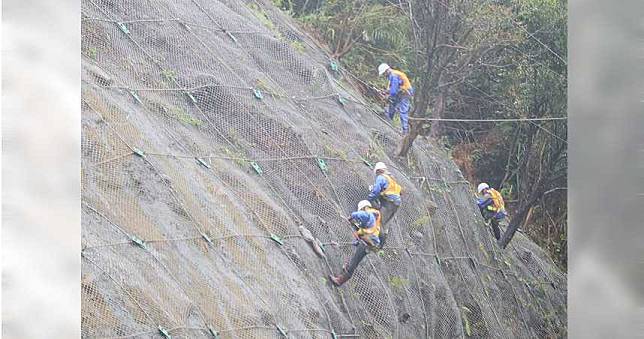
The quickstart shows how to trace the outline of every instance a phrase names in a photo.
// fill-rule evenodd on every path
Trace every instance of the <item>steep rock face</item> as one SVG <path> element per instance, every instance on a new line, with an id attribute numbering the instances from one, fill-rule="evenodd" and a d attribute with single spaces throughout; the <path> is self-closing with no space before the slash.
<path id="1" fill-rule="evenodd" d="M 232 0 L 120 1 L 82 0 L 82 337 L 187 337 L 258 338 L 276 337 L 323 338 L 345 335 L 367 338 L 480 337 L 563 337 L 566 330 L 566 278 L 535 244 L 519 233 L 506 251 L 498 248 L 478 215 L 472 190 L 444 149 L 418 139 L 407 160 L 392 157 L 400 134 L 384 122 L 345 81 L 346 70 L 333 71 L 324 52 L 269 2 Z M 325 276 L 338 271 L 352 252 L 350 229 L 345 218 L 365 196 L 373 179 L 369 163 L 385 161 L 404 188 L 404 204 L 390 224 L 392 231 L 384 254 L 369 254 L 350 281 L 339 289 L 331 286 Z M 325 258 L 316 254 L 299 232 L 302 225 L 322 242 Z"/>

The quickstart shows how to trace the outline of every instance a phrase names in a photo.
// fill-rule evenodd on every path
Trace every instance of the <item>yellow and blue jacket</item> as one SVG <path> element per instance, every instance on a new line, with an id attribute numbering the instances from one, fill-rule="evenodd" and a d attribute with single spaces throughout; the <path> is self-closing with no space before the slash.
<path id="1" fill-rule="evenodd" d="M 400 196 L 402 188 L 390 174 L 381 174 L 376 177 L 375 185 L 374 183 L 372 190 L 366 199 L 372 202 L 377 198 L 381 196 L 397 205 L 401 205 L 401 200 Z"/>
<path id="2" fill-rule="evenodd" d="M 507 215 L 504 206 L 504 201 L 502 195 L 496 190 L 492 188 L 487 189 L 487 194 L 485 194 L 478 204 L 480 208 L 485 208 L 490 211 L 495 213 L 496 218 L 501 218 Z"/>
<path id="3" fill-rule="evenodd" d="M 413 95 L 413 89 L 411 83 L 406 74 L 402 72 L 397 70 L 391 69 L 391 70 L 388 76 L 389 86 L 389 95 L 393 98 L 400 92 L 406 94 Z"/>
<path id="4" fill-rule="evenodd" d="M 358 230 L 356 231 L 356 235 L 368 244 L 372 246 L 377 246 L 380 242 L 379 237 L 381 226 L 381 213 L 376 209 L 367 207 L 364 211 L 356 211 L 351 214 L 351 218 L 357 222 Z"/>

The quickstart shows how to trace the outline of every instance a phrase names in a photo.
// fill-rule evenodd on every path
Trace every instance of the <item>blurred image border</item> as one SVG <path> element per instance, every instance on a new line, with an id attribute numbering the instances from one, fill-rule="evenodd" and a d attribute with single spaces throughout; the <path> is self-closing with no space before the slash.
<path id="1" fill-rule="evenodd" d="M 568 333 L 570 338 L 632 338 L 644 335 L 644 226 L 644 132 L 644 18 L 644 1 L 622 1 L 618 3 L 593 0 L 573 0 L 568 3 L 569 17 L 568 23 L 569 117 L 569 165 L 568 188 L 569 214 Z"/>

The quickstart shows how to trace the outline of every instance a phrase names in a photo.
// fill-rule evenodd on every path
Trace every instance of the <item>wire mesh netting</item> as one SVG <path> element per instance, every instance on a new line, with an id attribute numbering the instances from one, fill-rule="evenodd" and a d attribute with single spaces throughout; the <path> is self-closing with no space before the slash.
<path id="1" fill-rule="evenodd" d="M 269 2 L 230 0 L 118 1 L 82 0 L 82 337 L 202 338 L 306 338 L 359 337 L 363 338 L 566 337 L 566 278 L 542 250 L 520 233 L 505 250 L 499 249 L 477 212 L 472 190 L 444 149 L 418 139 L 407 159 L 393 157 L 400 134 L 345 82 L 346 70 L 332 70 L 326 53 Z M 390 233 L 384 252 L 368 254 L 348 283 L 337 289 L 328 280 L 355 251 L 346 217 L 365 196 L 374 177 L 369 164 L 384 160 L 404 189 L 403 204 L 388 226 Z M 323 255 L 317 255 L 299 231 L 306 227 L 322 245 Z"/>

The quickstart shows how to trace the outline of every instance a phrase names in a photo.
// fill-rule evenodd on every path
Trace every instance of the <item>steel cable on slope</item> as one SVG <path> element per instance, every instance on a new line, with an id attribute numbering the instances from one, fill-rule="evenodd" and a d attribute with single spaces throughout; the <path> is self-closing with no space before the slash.
<path id="1" fill-rule="evenodd" d="M 551 294 L 547 293 L 543 293 L 547 296 L 545 301 L 547 302 L 546 306 L 550 309 L 555 309 L 553 299 L 552 301 Z M 536 285 L 546 284 L 553 285 L 553 281 L 545 281 L 541 282 L 537 282 Z M 538 269 L 545 273 L 546 272 L 544 268 L 540 266 L 539 260 L 535 260 L 536 263 L 538 267 Z M 518 249 L 514 246 L 513 251 L 517 257 L 521 258 L 520 254 L 518 253 Z M 545 310 L 541 306 L 540 308 L 542 312 L 542 315 L 546 314 Z M 539 276 L 536 274 L 532 273 L 530 268 L 527 269 L 535 276 Z M 556 320 L 559 322 L 559 319 Z M 560 322 L 560 326 L 562 325 Z"/>
<path id="2" fill-rule="evenodd" d="M 142 53 L 147 57 L 158 67 L 163 71 L 164 69 L 158 61 L 151 55 L 135 40 L 134 40 L 130 34 L 124 32 L 126 37 L 136 46 L 137 46 Z M 225 135 L 219 131 L 208 117 L 199 106 L 195 104 L 195 105 L 199 111 L 206 120 L 219 135 L 222 139 L 226 141 L 230 146 L 234 147 L 233 143 L 225 137 Z M 97 5 L 91 0 L 85 0 L 88 1 L 97 8 L 108 18 L 110 17 L 101 7 Z M 180 87 L 178 81 L 171 76 L 171 80 L 176 86 Z M 112 22 L 117 24 L 120 22 L 111 18 Z"/>
<path id="3" fill-rule="evenodd" d="M 163 70 L 163 68 L 159 62 L 150 55 L 152 54 L 149 53 L 128 34 L 126 34 L 129 40 L 133 42 L 149 59 L 161 69 Z M 218 132 L 219 136 L 223 138 L 233 149 L 238 147 L 231 142 L 219 131 L 205 114 L 201 108 L 195 102 L 195 105 L 204 117 L 213 128 Z M 217 57 L 213 50 L 213 56 L 236 77 L 240 82 L 244 82 L 239 76 L 222 61 Z M 216 24 L 220 26 L 201 6 L 197 4 L 198 7 Z M 87 0 L 100 10 L 108 17 L 110 17 L 104 11 L 90 0 Z M 206 48 L 210 50 L 210 47 L 206 44 L 199 38 L 195 36 Z M 176 79 L 172 78 L 172 81 L 178 86 Z M 115 23 L 119 23 L 119 21 L 113 20 L 111 21 Z M 286 154 L 280 146 L 279 150 Z M 188 92 L 185 88 L 181 91 Z M 340 210 L 338 205 L 336 203 L 336 207 L 338 207 L 338 211 Z M 288 209 L 288 204 L 285 204 L 287 207 Z M 313 184 L 312 187 L 316 187 Z M 331 198 L 330 201 L 334 201 Z M 341 215 L 343 213 L 338 213 Z M 191 32 L 193 35 L 195 34 Z M 307 179 L 309 178 L 305 176 Z"/>
<path id="4" fill-rule="evenodd" d="M 526 322 L 526 316 L 523 309 L 519 304 L 518 297 L 514 288 L 507 278 L 506 274 L 517 275 L 513 272 L 506 272 L 502 269 L 484 264 L 479 262 L 476 258 L 469 257 L 468 259 L 475 261 L 476 267 L 481 266 L 486 267 L 490 269 L 501 271 L 503 275 L 504 280 L 510 287 L 512 291 L 516 306 L 520 310 L 521 314 L 521 319 L 526 331 L 526 333 L 530 333 L 529 329 Z M 492 250 L 494 255 L 493 260 L 498 263 L 499 261 L 494 243 L 491 238 L 487 237 L 490 243 L 490 247 Z M 482 285 L 482 281 L 480 281 L 480 276 L 478 273 L 477 276 Z M 455 209 L 453 213 L 456 213 Z"/>
<path id="5" fill-rule="evenodd" d="M 106 271 L 92 260 L 81 254 L 81 260 L 83 259 L 87 261 L 96 267 L 100 271 L 104 274 L 119 288 L 130 298 L 141 311 L 150 322 L 154 325 L 156 325 L 154 319 L 145 310 L 134 296 L 122 285 L 113 277 Z"/>
<path id="6" fill-rule="evenodd" d="M 240 83 L 244 83 L 244 80 L 239 77 L 236 72 L 235 72 L 225 63 L 218 58 L 216 53 L 210 49 L 210 47 L 198 37 L 195 34 L 195 38 L 203 44 L 215 57 L 221 63 L 233 74 L 235 75 Z M 298 168 L 296 169 L 308 180 L 310 185 L 315 188 L 315 186 L 305 174 Z M 337 209 L 339 215 L 342 215 L 341 209 L 339 205 L 332 199 L 328 199 L 334 203 Z M 217 24 L 219 24 L 200 6 L 198 6 L 211 20 Z M 282 147 L 278 146 L 277 148 L 285 155 L 288 153 L 284 151 Z M 196 2 L 197 1 L 193 0 L 192 1 L 196 3 Z M 266 132 L 265 129 L 264 132 Z M 288 206 L 288 204 L 285 205 Z"/>
<path id="7" fill-rule="evenodd" d="M 496 119 L 467 119 L 445 118 L 425 118 L 409 117 L 409 120 L 422 121 L 435 121 L 458 122 L 525 122 L 542 121 L 563 120 L 567 120 L 567 117 L 556 117 L 534 118 L 518 118 Z"/>
<path id="8" fill-rule="evenodd" d="M 174 189 L 170 184 L 170 191 L 173 197 L 179 204 L 183 210 L 189 217 L 192 221 L 191 225 L 196 228 L 201 235 L 205 234 L 200 228 L 195 225 L 199 224 L 195 218 L 192 215 L 185 207 L 183 203 L 178 197 L 174 191 Z M 126 34 L 144 53 L 147 56 L 156 64 L 160 67 L 160 64 L 154 60 L 149 53 L 148 53 L 137 43 L 133 39 L 129 34 Z M 136 152 L 134 148 L 126 142 L 124 138 L 114 129 L 108 124 L 109 127 L 112 128 L 119 138 L 123 142 L 134 152 Z M 205 317 L 200 307 L 192 302 L 191 298 L 190 301 L 195 308 L 199 311 L 199 314 L 204 322 L 205 324 Z M 144 158 L 144 161 L 154 168 L 155 172 L 160 176 L 160 172 L 156 168 L 149 160 Z M 107 123 L 103 117 L 101 113 L 94 109 L 90 104 L 86 102 L 87 105 L 92 109 Z M 182 288 L 182 287 L 178 280 L 172 275 L 171 275 L 177 284 Z M 167 271 L 167 267 L 160 262 L 159 259 L 153 256 Z M 268 303 L 261 298 L 261 296 L 257 295 L 258 298 L 264 302 L 267 307 Z M 223 135 L 221 135 L 224 139 L 230 143 Z M 240 279 L 239 273 L 235 272 Z M 185 291 L 184 289 L 184 294 L 188 295 Z M 179 84 L 174 80 L 175 84 Z"/>
<path id="9" fill-rule="evenodd" d="M 450 240 L 450 237 L 446 227 L 444 227 L 445 236 L 447 241 L 448 248 L 452 255 L 455 256 L 454 248 Z M 465 286 L 468 285 L 460 265 L 456 265 L 458 275 Z M 466 288 L 466 292 L 473 301 L 479 304 L 478 299 L 474 295 L 471 290 L 467 289 Z M 483 314 L 481 314 L 482 320 L 489 329 L 491 324 L 487 324 L 487 320 L 485 318 Z M 494 312 L 494 316 L 498 326 L 501 327 L 498 317 Z M 430 192 L 431 195 L 434 196 L 434 192 Z M 434 201 L 438 201 L 437 199 L 433 198 Z M 462 330 L 465 332 L 465 329 Z"/>
<path id="10" fill-rule="evenodd" d="M 515 292 L 513 287 L 507 280 L 504 274 L 504 279 L 510 287 L 514 297 L 515 303 L 517 307 L 521 312 L 521 316 L 522 322 L 527 332 L 525 333 L 529 333 L 528 327 L 525 321 L 525 315 L 523 314 L 523 310 L 520 306 Z M 455 216 L 456 216 L 456 220 L 458 224 L 461 231 L 461 235 L 465 244 L 466 249 L 467 247 L 467 242 L 461 226 L 461 222 L 457 212 L 454 206 L 454 201 L 448 195 L 447 198 L 449 201 Z M 480 285 L 483 287 L 483 283 L 481 279 L 481 274 L 476 274 Z M 496 317 L 496 312 L 493 307 L 492 310 Z M 478 268 L 475 264 L 476 271 L 478 272 Z M 488 304 L 491 304 L 489 300 L 486 300 Z M 469 253 L 473 253 L 472 251 L 468 250 Z M 498 316 L 497 319 L 498 322 Z"/>
<path id="11" fill-rule="evenodd" d="M 324 174 L 324 175 L 332 189 L 337 200 L 339 200 L 339 194 L 338 196 L 337 191 L 335 188 L 333 184 L 330 180 L 326 174 Z M 304 98 L 308 100 L 313 99 L 317 99 L 329 97 L 333 96 L 334 94 L 333 95 L 329 95 L 321 97 L 308 98 Z M 339 201 L 336 201 L 335 204 L 338 208 L 339 206 Z M 395 309 L 392 302 L 392 309 Z M 384 289 L 384 285 L 383 283 L 383 287 Z M 391 303 L 391 298 L 390 301 Z"/>
<path id="12" fill-rule="evenodd" d="M 314 156 L 300 157 L 269 158 L 265 159 L 250 159 L 240 158 L 222 157 L 214 156 L 208 155 L 210 156 L 204 156 L 204 158 L 221 158 L 233 160 L 245 160 L 249 161 L 256 160 L 254 161 L 260 160 L 273 161 L 286 160 L 303 159 L 307 159 L 314 158 Z M 145 155 L 160 155 L 172 157 L 176 157 L 197 158 L 191 155 L 190 156 L 186 156 L 149 152 Z M 338 160 L 345 161 L 345 159 L 333 158 L 325 158 L 331 160 Z M 328 312 L 325 308 L 324 310 L 328 318 Z M 263 220 L 257 216 L 255 217 L 259 220 Z M 288 207 L 288 203 L 287 205 L 284 201 L 284 205 Z M 185 239 L 175 239 L 178 240 L 188 240 L 184 238 Z M 190 215 L 190 213 L 186 211 L 187 214 Z M 263 237 L 269 238 L 267 235 Z M 291 260 L 290 256 L 286 256 Z M 271 187 L 273 186 L 269 183 L 268 183 Z M 280 196 L 277 193 L 276 196 Z M 328 267 L 328 261 L 327 264 Z"/>
<path id="13" fill-rule="evenodd" d="M 425 210 L 426 212 L 429 217 L 429 226 L 432 236 L 432 240 L 433 252 L 436 257 L 438 257 L 438 250 L 436 240 L 437 242 L 435 228 L 433 222 L 433 218 L 430 214 L 429 210 L 427 206 L 425 206 Z M 428 173 L 426 172 L 428 171 L 426 166 L 422 166 L 422 174 L 424 178 L 429 177 Z M 419 189 L 422 193 L 423 186 L 423 184 L 426 181 L 422 181 L 420 185 Z M 442 269 L 441 265 L 438 263 L 437 267 L 438 271 L 442 273 Z M 454 303 L 456 304 L 456 302 L 454 299 Z M 452 293 L 452 298 L 454 297 Z M 423 227 L 425 227 L 424 224 Z M 444 278 L 444 273 L 443 276 Z"/>
<path id="14" fill-rule="evenodd" d="M 231 332 L 245 331 L 258 329 L 276 332 L 279 330 L 274 326 L 267 326 L 258 325 L 254 326 L 247 326 L 227 328 L 216 331 L 220 334 Z M 356 338 L 360 336 L 354 334 L 336 333 L 327 329 L 317 328 L 313 328 L 311 329 L 287 329 L 288 332 L 324 332 L 333 335 L 338 338 Z M 160 334 L 160 329 L 135 333 L 127 335 L 119 336 L 95 337 L 91 337 L 98 339 L 123 339 L 137 337 L 147 335 Z M 165 330 L 170 334 L 177 331 L 184 330 L 201 331 L 210 335 L 211 328 L 202 327 L 181 326 L 167 329 Z"/>
<path id="15" fill-rule="evenodd" d="M 498 100 L 479 88 L 473 85 L 466 82 L 465 83 L 466 85 L 476 90 L 480 93 L 492 100 L 492 102 L 494 102 L 504 107 L 509 110 L 513 110 L 508 105 L 502 102 L 498 101 Z M 551 132 L 545 128 L 537 124 L 532 121 L 530 121 L 530 123 L 544 130 L 545 131 L 549 134 L 561 141 L 562 141 L 567 144 L 567 141 L 564 139 Z M 567 117 L 565 117 L 566 119 L 567 121 Z"/>
<path id="16" fill-rule="evenodd" d="M 461 222 L 457 212 L 454 206 L 454 202 L 449 195 L 446 195 L 447 199 L 448 200 L 453 212 L 456 217 L 457 224 L 459 228 L 465 247 L 468 253 L 475 253 L 468 249 L 467 240 L 465 236 L 463 231 Z M 485 288 L 481 279 L 481 275 L 479 274 L 477 269 L 475 274 L 478 280 L 478 283 L 485 292 Z M 501 324 L 494 308 L 495 307 L 491 307 L 494 314 L 500 327 L 501 327 Z M 484 293 L 484 297 L 487 304 L 490 305 L 492 304 L 488 298 L 486 298 L 487 294 Z M 517 306 L 519 306 L 518 303 L 517 301 Z M 527 325 L 526 328 L 527 330 Z"/>
<path id="17" fill-rule="evenodd" d="M 190 212 L 185 209 L 185 207 L 181 207 L 183 208 L 185 213 L 190 216 L 190 217 L 194 223 L 197 223 L 196 219 L 192 216 Z M 328 312 L 324 307 L 323 309 L 329 321 L 329 324 L 331 324 L 330 319 Z M 173 192 L 173 196 L 174 195 L 176 200 L 182 205 L 184 205 L 183 204 Z M 297 267 L 297 266 L 290 256 L 286 255 L 287 258 L 292 261 L 295 266 Z M 151 152 L 147 154 L 166 155 L 164 154 L 156 153 Z M 259 216 L 255 215 L 256 219 L 261 221 L 263 220 Z M 207 156 L 211 158 L 216 158 L 216 156 Z M 280 158 L 282 159 L 272 159 L 275 160 L 282 160 L 285 158 Z M 255 214 L 253 210 L 249 208 L 249 210 Z M 122 141 L 124 141 L 123 137 L 118 136 L 120 137 Z M 196 158 L 193 156 L 186 156 L 192 158 Z M 202 234 L 204 233 L 200 230 L 197 230 Z M 177 239 L 180 240 L 186 240 L 185 238 L 183 239 Z M 131 149 L 133 149 L 132 147 L 128 145 Z M 263 237 L 269 238 L 271 238 L 267 236 Z M 298 157 L 301 158 L 307 158 L 305 157 Z M 151 162 L 150 165 L 154 166 Z M 198 306 L 194 305 L 198 308 L 199 310 Z M 229 158 L 232 159 L 236 159 L 234 158 Z M 295 158 L 297 157 L 293 157 L 291 158 Z M 285 205 L 288 205 L 285 203 L 284 201 Z M 162 240 L 158 240 L 156 241 L 160 241 Z M 266 224 L 265 227 L 266 229 Z"/>
<path id="18" fill-rule="evenodd" d="M 204 316 L 202 311 L 199 306 L 194 303 L 187 292 L 183 287 L 183 284 L 174 275 L 164 263 L 150 251 L 146 250 L 145 252 L 151 256 L 171 277 L 183 292 L 193 306 L 198 310 L 204 324 L 209 325 Z M 86 250 L 93 249 L 104 246 L 100 245 L 96 246 L 85 247 L 81 253 L 83 257 L 87 259 L 104 272 L 115 282 L 117 281 L 104 271 L 97 264 L 92 261 L 84 254 Z M 270 238 L 266 236 L 246 235 L 234 235 L 230 236 L 212 238 L 212 240 L 220 240 L 237 237 L 245 237 L 243 236 Z M 248 285 L 248 289 L 261 301 L 268 307 L 269 303 L 264 300 L 261 295 L 255 293 L 253 289 Z M 105 218 L 108 223 L 118 229 L 123 229 L 102 214 L 98 213 L 101 217 Z M 174 239 L 150 240 L 146 241 L 143 239 L 145 243 L 171 241 Z M 121 285 L 121 287 L 140 308 L 141 306 L 137 299 L 130 295 Z M 107 244 L 105 246 L 109 246 L 127 244 L 132 245 L 132 241 L 131 242 Z M 113 337 L 116 338 L 126 338 L 140 335 L 140 333 L 129 335 L 122 337 Z M 239 273 L 232 269 L 237 274 L 240 281 L 246 283 Z M 201 237 L 196 237 L 195 240 L 201 240 L 205 242 L 206 240 Z M 159 331 L 157 330 L 145 333 L 155 333 Z M 142 310 L 149 318 L 149 315 L 142 309 Z M 231 331 L 235 329 L 230 329 L 226 331 Z M 150 317 L 150 321 L 154 322 Z M 168 318 L 172 318 L 169 315 Z"/>

